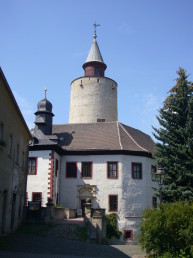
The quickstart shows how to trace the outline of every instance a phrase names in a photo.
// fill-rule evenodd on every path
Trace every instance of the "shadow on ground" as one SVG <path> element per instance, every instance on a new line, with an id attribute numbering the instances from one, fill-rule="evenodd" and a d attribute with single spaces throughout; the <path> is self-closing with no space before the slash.
<path id="1" fill-rule="evenodd" d="M 130 257 L 142 254 L 138 246 L 126 245 L 122 245 L 114 246 L 106 244 L 91 244 L 85 241 L 77 240 L 63 238 L 60 233 L 57 237 L 56 233 L 52 235 L 52 233 L 57 231 L 55 225 L 23 225 L 15 232 L 7 236 L 0 237 L 0 250 L 2 251 L 17 252 L 26 253 L 27 258 L 27 253 L 44 254 L 44 257 L 49 254 L 57 255 L 63 255 L 71 257 L 73 256 L 86 257 L 112 257 L 121 258 Z"/>

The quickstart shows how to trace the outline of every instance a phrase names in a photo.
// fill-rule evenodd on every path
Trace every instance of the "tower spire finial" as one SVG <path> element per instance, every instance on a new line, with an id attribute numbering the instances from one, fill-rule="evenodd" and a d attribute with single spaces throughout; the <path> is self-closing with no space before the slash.
<path id="1" fill-rule="evenodd" d="M 45 86 L 45 100 L 46 98 L 47 88 Z"/>
<path id="2" fill-rule="evenodd" d="M 96 41 L 97 36 L 96 33 L 96 29 L 99 25 L 100 27 L 100 24 L 96 24 L 96 20 L 94 24 L 93 23 L 94 29 L 94 36 L 93 36 Z"/>

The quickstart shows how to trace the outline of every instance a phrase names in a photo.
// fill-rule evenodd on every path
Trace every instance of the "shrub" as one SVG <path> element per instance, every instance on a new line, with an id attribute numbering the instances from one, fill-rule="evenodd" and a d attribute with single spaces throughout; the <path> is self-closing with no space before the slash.
<path id="1" fill-rule="evenodd" d="M 156 257 L 162 256 L 166 258 L 173 257 L 177 257 L 184 258 L 193 257 L 193 203 L 191 204 L 180 202 L 174 203 L 162 203 L 158 209 L 147 209 L 144 211 L 143 218 L 144 218 L 141 224 L 140 233 L 138 238 L 139 242 L 143 249 L 145 249 L 148 254 L 152 254 Z"/>
<path id="2" fill-rule="evenodd" d="M 119 239 L 121 234 L 122 234 L 121 231 L 117 230 L 117 215 L 115 213 L 111 213 L 111 214 L 106 215 L 107 224 L 106 226 L 106 230 L 107 238 L 109 238 L 109 239 L 114 236 L 115 237 Z"/>
<path id="3" fill-rule="evenodd" d="M 88 238 L 89 237 L 88 232 L 88 225 L 86 225 L 82 227 L 78 226 L 77 229 L 77 233 L 81 239 L 86 241 Z"/>

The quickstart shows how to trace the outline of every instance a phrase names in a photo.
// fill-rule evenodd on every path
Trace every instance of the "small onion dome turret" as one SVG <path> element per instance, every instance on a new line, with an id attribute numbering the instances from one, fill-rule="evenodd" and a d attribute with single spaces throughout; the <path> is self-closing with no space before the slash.
<path id="1" fill-rule="evenodd" d="M 53 115 L 52 110 L 52 106 L 51 102 L 46 99 L 46 94 L 47 88 L 45 91 L 45 98 L 42 100 L 38 102 L 37 108 L 38 108 L 37 112 L 35 112 L 36 117 L 35 122 L 36 126 L 35 127 L 35 133 L 37 130 L 41 130 L 43 134 L 47 135 L 51 135 L 52 133 L 52 125 L 54 113 Z"/>
<path id="2" fill-rule="evenodd" d="M 104 62 L 99 48 L 98 44 L 96 40 L 97 36 L 98 35 L 94 34 L 94 40 L 87 58 L 85 63 L 83 64 L 83 68 L 85 71 L 85 76 L 100 76 L 104 77 L 104 71 L 106 70 L 107 66 Z"/>
<path id="3" fill-rule="evenodd" d="M 52 105 L 50 101 L 48 101 L 45 97 L 44 99 L 39 101 L 37 107 L 39 112 L 40 111 L 45 111 L 52 112 Z"/>

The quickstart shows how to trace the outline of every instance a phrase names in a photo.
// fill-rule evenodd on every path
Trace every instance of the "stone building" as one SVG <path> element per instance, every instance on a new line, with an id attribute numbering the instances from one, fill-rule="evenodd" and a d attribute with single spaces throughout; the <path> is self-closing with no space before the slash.
<path id="1" fill-rule="evenodd" d="M 31 139 L 31 135 L 11 90 L 1 68 L 0 69 L 0 234 L 8 233 L 16 228 L 21 222 L 23 218 L 23 211 L 25 204 L 25 200 L 27 176 L 27 170 L 28 148 L 29 140 Z"/>
<path id="2" fill-rule="evenodd" d="M 152 172 L 155 173 L 154 161 L 152 158 L 152 153 L 154 149 L 154 143 L 150 136 L 132 127 L 125 125 L 118 121 L 117 106 L 117 83 L 110 78 L 105 77 L 105 70 L 107 66 L 104 62 L 97 43 L 95 33 L 93 43 L 87 59 L 83 66 L 85 72 L 84 76 L 73 80 L 71 84 L 71 90 L 69 124 L 57 125 L 52 125 L 52 118 L 53 116 L 51 103 L 45 98 L 38 103 L 38 109 L 36 113 L 35 128 L 33 132 L 33 142 L 30 146 L 29 159 L 28 185 L 27 190 L 28 200 L 41 200 L 43 207 L 46 203 L 48 198 L 52 198 L 54 203 L 75 210 L 82 210 L 84 217 L 84 205 L 86 198 L 90 199 L 93 208 L 97 208 L 106 209 L 106 213 L 117 213 L 118 228 L 122 233 L 121 240 L 130 241 L 135 241 L 139 230 L 138 226 L 141 218 L 141 214 L 144 209 L 148 207 L 152 207 L 155 203 L 152 186 L 156 183 L 152 181 Z"/>

